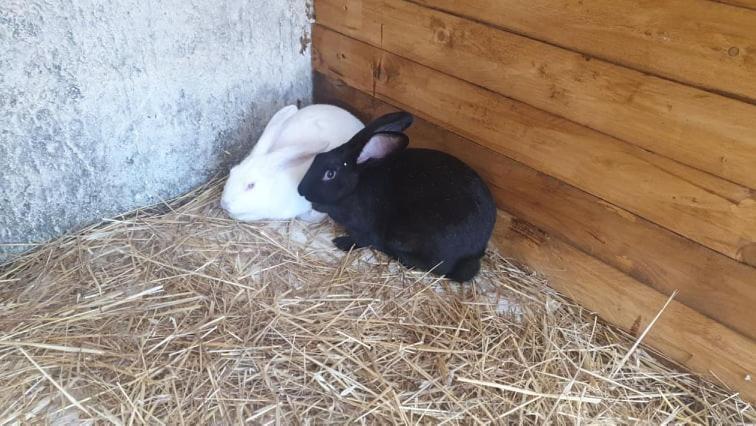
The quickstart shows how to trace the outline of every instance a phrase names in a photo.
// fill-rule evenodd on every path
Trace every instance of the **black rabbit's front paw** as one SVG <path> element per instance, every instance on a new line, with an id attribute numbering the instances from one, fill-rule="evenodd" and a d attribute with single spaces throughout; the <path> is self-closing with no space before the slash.
<path id="1" fill-rule="evenodd" d="M 347 236 L 342 236 L 333 239 L 332 241 L 336 247 L 343 251 L 348 252 L 354 247 L 355 249 L 360 247 L 351 237 Z"/>

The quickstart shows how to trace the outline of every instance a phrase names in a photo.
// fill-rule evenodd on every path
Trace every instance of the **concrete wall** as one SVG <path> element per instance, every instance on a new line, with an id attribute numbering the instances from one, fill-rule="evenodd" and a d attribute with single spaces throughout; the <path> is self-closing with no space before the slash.
<path id="1" fill-rule="evenodd" d="M 287 103 L 310 102 L 311 86 L 309 41 L 311 0 L 0 0 L 0 245 L 0 255 L 26 248 L 25 243 L 43 241 L 90 222 L 183 193 L 245 154 L 274 112 Z"/>

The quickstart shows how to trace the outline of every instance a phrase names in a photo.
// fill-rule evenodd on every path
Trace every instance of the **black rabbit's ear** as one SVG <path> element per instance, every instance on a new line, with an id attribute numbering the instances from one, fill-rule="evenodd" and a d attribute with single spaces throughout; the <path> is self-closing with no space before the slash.
<path id="1" fill-rule="evenodd" d="M 396 139 L 394 151 L 403 149 L 407 144 L 407 137 L 400 132 L 409 127 L 413 121 L 413 116 L 406 112 L 396 112 L 384 115 L 374 120 L 352 137 L 349 142 L 345 144 L 343 150 L 348 158 L 355 160 L 360 159 L 359 163 L 365 162 L 369 159 L 377 159 L 380 157 L 369 154 L 375 150 L 376 154 L 381 150 L 390 148 L 391 144 L 386 141 L 382 142 L 374 141 L 379 146 L 368 148 L 367 146 L 373 138 L 379 138 Z M 389 150 L 384 154 L 389 155 L 393 150 Z M 402 140 L 406 141 L 402 144 L 397 142 Z"/>
<path id="2" fill-rule="evenodd" d="M 386 114 L 372 121 L 366 128 L 370 133 L 389 132 L 402 132 L 412 124 L 413 120 L 413 116 L 409 113 L 402 111 Z"/>
<path id="3" fill-rule="evenodd" d="M 408 144 L 408 138 L 405 134 L 396 132 L 381 132 L 373 135 L 363 147 L 356 160 L 357 164 L 361 164 L 370 161 L 380 160 L 404 149 Z"/>

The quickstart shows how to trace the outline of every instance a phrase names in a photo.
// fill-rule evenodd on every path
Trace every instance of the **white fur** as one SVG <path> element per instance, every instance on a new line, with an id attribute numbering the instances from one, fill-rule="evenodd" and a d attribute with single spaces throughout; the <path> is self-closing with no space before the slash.
<path id="1" fill-rule="evenodd" d="M 363 123 L 347 111 L 332 105 L 316 104 L 299 109 L 293 105 L 285 106 L 272 117 L 252 151 L 242 162 L 232 168 L 221 198 L 221 205 L 232 218 L 243 221 L 270 219 L 289 219 L 297 217 L 314 223 L 321 220 L 326 216 L 312 210 L 311 204 L 297 193 L 297 187 L 317 153 L 328 151 L 343 144 L 364 127 Z M 252 182 L 255 187 L 247 189 Z"/>

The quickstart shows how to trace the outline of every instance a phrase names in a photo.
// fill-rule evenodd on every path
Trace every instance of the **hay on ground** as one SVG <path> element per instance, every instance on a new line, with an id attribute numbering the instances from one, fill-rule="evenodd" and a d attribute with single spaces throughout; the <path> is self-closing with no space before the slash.
<path id="1" fill-rule="evenodd" d="M 530 424 L 623 423 L 737 424 L 756 421 L 753 408 L 729 392 L 671 368 L 641 347 L 629 353 L 634 339 L 598 321 L 594 316 L 549 289 L 543 280 L 490 251 L 475 285 L 458 286 L 420 272 L 409 271 L 366 249 L 344 255 L 329 244 L 335 230 L 329 222 L 314 225 L 292 222 L 242 224 L 228 219 L 215 208 L 222 183 L 217 181 L 173 202 L 105 222 L 42 246 L 0 270 L 0 424 L 61 422 L 180 424 L 233 423 L 278 424 L 369 423 L 495 424 L 505 422 Z"/>

